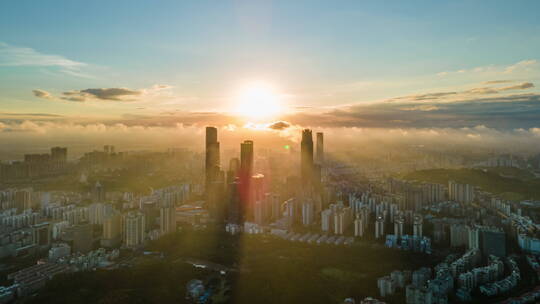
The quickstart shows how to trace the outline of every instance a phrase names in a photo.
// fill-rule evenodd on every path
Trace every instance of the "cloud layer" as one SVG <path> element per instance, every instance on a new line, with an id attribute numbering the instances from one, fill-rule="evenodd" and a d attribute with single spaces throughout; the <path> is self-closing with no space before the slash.
<path id="1" fill-rule="evenodd" d="M 55 145 L 65 145 L 70 147 L 70 153 L 76 154 L 91 150 L 106 143 L 115 144 L 119 150 L 142 149 L 164 149 L 172 147 L 185 147 L 201 151 L 204 146 L 204 125 L 189 125 L 178 124 L 167 126 L 154 126 L 130 125 L 119 123 L 79 123 L 63 121 L 26 121 L 0 122 L 0 140 L 8 146 L 31 150 L 40 147 L 46 148 Z M 501 130 L 480 126 L 468 128 L 360 128 L 318 127 L 313 130 L 325 132 L 325 140 L 329 151 L 359 149 L 359 151 L 368 149 L 376 154 L 398 151 L 401 147 L 424 146 L 437 150 L 461 148 L 474 149 L 485 152 L 494 149 L 506 151 L 511 147 L 514 152 L 535 153 L 540 145 L 540 128 Z M 246 139 L 254 140 L 257 148 L 270 148 L 275 149 L 287 145 L 298 147 L 302 126 L 285 123 L 290 126 L 282 130 L 272 129 L 272 125 L 262 126 L 223 126 L 219 128 L 219 136 L 223 149 L 238 149 L 239 143 Z"/>
<path id="2" fill-rule="evenodd" d="M 540 107 L 540 94 L 514 94 L 516 95 L 485 98 L 475 98 L 471 97 L 451 102 L 442 102 L 436 98 L 428 101 L 414 99 L 397 102 L 391 101 L 356 105 L 338 108 L 330 111 L 319 113 L 298 113 L 286 118 L 296 124 L 335 127 L 415 128 L 454 128 L 473 127 L 479 125 L 483 125 L 493 128 L 506 129 L 539 127 Z"/>

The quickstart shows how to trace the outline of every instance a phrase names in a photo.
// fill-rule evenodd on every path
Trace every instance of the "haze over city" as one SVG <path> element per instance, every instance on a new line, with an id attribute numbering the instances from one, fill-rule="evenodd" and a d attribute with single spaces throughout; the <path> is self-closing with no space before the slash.
<path id="1" fill-rule="evenodd" d="M 51 2 L 31 3 L 23 1 L 2 4 L 0 54 L 2 140 L 6 142 L 47 137 L 74 144 L 97 136 L 114 137 L 124 145 L 133 145 L 126 140 L 134 134 L 144 137 L 148 147 L 168 144 L 157 133 L 169 132 L 184 140 L 195 140 L 189 127 L 206 125 L 231 126 L 240 131 L 254 124 L 265 130 L 275 121 L 284 121 L 294 127 L 355 128 L 377 128 L 392 140 L 396 130 L 455 132 L 476 137 L 476 141 L 499 136 L 538 139 L 538 90 L 535 86 L 540 76 L 537 52 L 539 45 L 536 3 L 518 6 L 502 1 L 487 5 L 482 2 L 433 3 L 418 1 L 411 3 L 355 3 L 235 1 L 230 3 L 162 1 L 158 4 L 146 2 Z M 255 107 L 248 98 L 261 97 Z M 278 130 L 287 132 L 284 124 Z"/>
<path id="2" fill-rule="evenodd" d="M 0 303 L 294 303 L 532 303 L 540 299 L 540 6 L 538 1 L 338 1 L 136 1 L 35 1 L 22 0 L 0 2 Z"/>

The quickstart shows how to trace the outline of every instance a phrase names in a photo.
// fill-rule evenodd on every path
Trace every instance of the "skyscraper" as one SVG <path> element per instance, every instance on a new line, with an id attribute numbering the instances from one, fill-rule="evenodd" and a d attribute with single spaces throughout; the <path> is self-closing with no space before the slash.
<path id="1" fill-rule="evenodd" d="M 254 156 L 254 148 L 253 141 L 249 140 L 245 140 L 241 145 L 240 170 L 239 177 L 239 181 L 240 211 L 240 218 L 245 219 L 247 215 L 246 212 L 250 210 L 251 206 L 252 190 L 252 180 Z"/>
<path id="2" fill-rule="evenodd" d="M 324 136 L 322 132 L 317 132 L 316 135 L 317 142 L 316 143 L 316 162 L 320 165 L 322 165 L 324 162 Z"/>
<path id="3" fill-rule="evenodd" d="M 240 170 L 240 160 L 237 158 L 231 158 L 229 162 L 229 169 L 227 172 L 226 181 L 227 185 L 233 182 L 238 175 Z"/>
<path id="4" fill-rule="evenodd" d="M 214 127 L 206 127 L 206 147 L 205 170 L 205 185 L 208 190 L 210 183 L 219 177 L 220 159 L 220 148 L 219 143 L 217 140 L 217 129 Z"/>
<path id="5" fill-rule="evenodd" d="M 236 158 L 231 158 L 229 162 L 229 171 L 231 172 L 235 172 L 233 173 L 238 174 L 240 169 L 240 161 L 239 159 L 235 157 Z"/>
<path id="6" fill-rule="evenodd" d="M 247 140 L 242 143 L 241 144 L 241 148 L 240 171 L 240 176 L 243 177 L 249 177 L 253 174 L 254 150 L 253 145 L 253 141 L 249 140 Z"/>
<path id="7" fill-rule="evenodd" d="M 301 152 L 301 179 L 304 186 L 310 187 L 312 182 L 313 168 L 313 146 L 312 131 L 309 129 L 305 129 L 302 131 Z"/>
<path id="8" fill-rule="evenodd" d="M 242 223 L 242 214 L 241 197 L 240 193 L 242 186 L 239 178 L 237 176 L 234 181 L 228 184 L 229 201 L 228 210 L 228 219 L 229 223 L 238 224 Z"/>
<path id="9" fill-rule="evenodd" d="M 240 160 L 237 158 L 231 158 L 229 162 L 229 170 L 227 171 L 226 184 L 226 196 L 228 199 L 228 203 L 224 207 L 225 211 L 229 214 L 227 219 L 229 223 L 238 224 L 240 223 L 240 195 L 239 191 L 240 183 L 239 177 L 240 171 Z"/>

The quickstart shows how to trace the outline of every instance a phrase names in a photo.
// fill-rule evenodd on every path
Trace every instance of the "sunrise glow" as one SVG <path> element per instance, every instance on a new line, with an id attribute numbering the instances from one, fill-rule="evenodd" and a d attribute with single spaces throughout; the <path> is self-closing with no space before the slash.
<path id="1" fill-rule="evenodd" d="M 272 86 L 268 84 L 260 82 L 255 82 L 244 86 L 240 89 L 238 94 L 235 99 L 236 106 L 235 113 L 238 115 L 254 120 L 273 118 L 282 112 L 282 99 Z"/>

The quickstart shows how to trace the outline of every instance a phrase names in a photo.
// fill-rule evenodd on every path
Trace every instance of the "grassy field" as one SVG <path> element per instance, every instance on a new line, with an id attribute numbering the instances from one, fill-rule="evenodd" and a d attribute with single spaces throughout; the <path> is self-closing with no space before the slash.
<path id="1" fill-rule="evenodd" d="M 506 199 L 518 200 L 529 199 L 540 199 L 540 179 L 536 179 L 523 170 L 515 169 L 501 169 L 433 169 L 416 171 L 402 175 L 401 177 L 410 180 L 414 180 L 423 182 L 438 183 L 447 185 L 449 180 L 453 180 L 460 183 L 467 183 L 478 187 L 484 190 L 501 196 Z"/>

